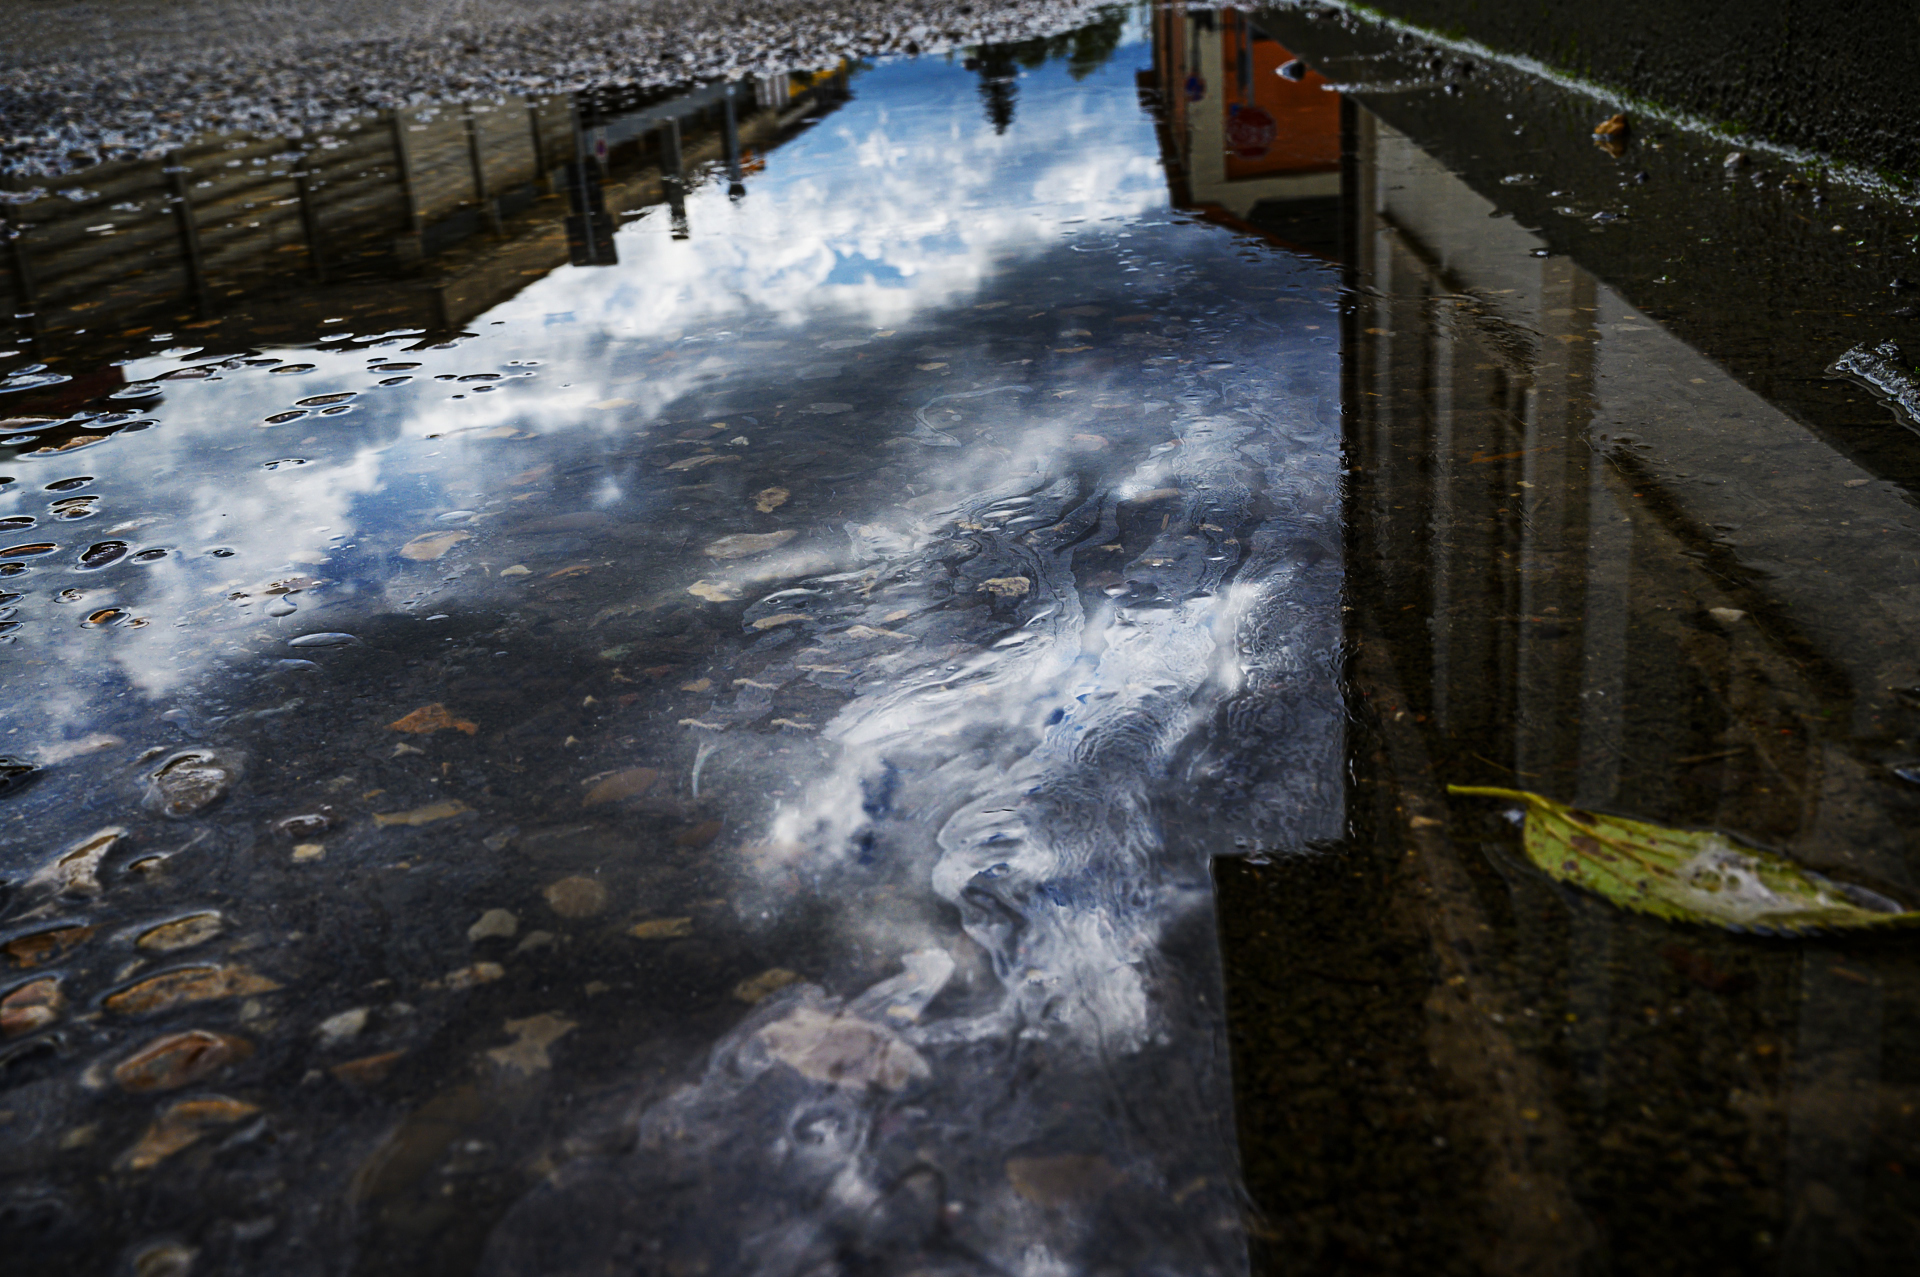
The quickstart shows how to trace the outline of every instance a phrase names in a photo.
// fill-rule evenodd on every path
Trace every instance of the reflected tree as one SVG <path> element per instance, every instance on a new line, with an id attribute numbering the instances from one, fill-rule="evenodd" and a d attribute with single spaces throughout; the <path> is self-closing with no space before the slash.
<path id="1" fill-rule="evenodd" d="M 1110 60 L 1123 39 L 1127 9 L 1116 5 L 1105 10 L 1097 22 L 1055 36 L 1024 41 L 978 46 L 965 61 L 966 68 L 980 74 L 979 92 L 986 116 L 997 134 L 1004 134 L 1014 121 L 1018 93 L 1017 80 L 1020 69 L 1036 70 L 1052 60 L 1065 59 L 1070 76 L 1077 81 L 1086 79 Z"/>

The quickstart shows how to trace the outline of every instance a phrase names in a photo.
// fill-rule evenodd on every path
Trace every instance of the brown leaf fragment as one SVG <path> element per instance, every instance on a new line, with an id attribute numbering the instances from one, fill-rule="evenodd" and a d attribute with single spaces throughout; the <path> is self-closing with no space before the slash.
<path id="1" fill-rule="evenodd" d="M 648 940 L 683 938 L 692 934 L 692 918 L 683 916 L 645 920 L 630 927 L 627 933 L 636 938 Z"/>
<path id="2" fill-rule="evenodd" d="M 19 968 L 33 968 L 48 960 L 59 958 L 91 937 L 96 929 L 91 925 L 63 924 L 15 937 L 0 945 L 0 952 L 4 952 Z"/>
<path id="3" fill-rule="evenodd" d="M 584 796 L 582 805 L 588 807 L 640 797 L 653 787 L 660 775 L 656 768 L 638 767 L 623 770 L 601 779 Z"/>
<path id="4" fill-rule="evenodd" d="M 1594 127 L 1594 136 L 1601 137 L 1616 137 L 1626 134 L 1629 130 L 1628 116 L 1623 113 L 1611 116 Z"/>
<path id="5" fill-rule="evenodd" d="M 552 883 L 544 889 L 543 894 L 550 908 L 562 917 L 578 919 L 595 916 L 605 909 L 608 898 L 607 888 L 595 879 L 582 876 L 571 876 Z"/>
<path id="6" fill-rule="evenodd" d="M 989 592 L 1000 598 L 1020 597 L 1026 595 L 1031 587 L 1031 581 L 1024 576 L 994 578 L 983 580 L 978 588 L 982 591 Z"/>
<path id="7" fill-rule="evenodd" d="M 673 842 L 679 846 L 691 849 L 701 849 L 712 843 L 722 830 L 723 822 L 719 820 L 708 820 L 689 827 L 674 835 Z"/>
<path id="8" fill-rule="evenodd" d="M 477 734 L 477 724 L 456 717 L 440 703 L 433 703 L 415 710 L 389 725 L 388 729 L 413 734 L 430 734 L 442 730 L 456 730 L 468 735 Z"/>
<path id="9" fill-rule="evenodd" d="M 708 557 L 719 559 L 737 559 L 763 553 L 781 546 L 799 534 L 793 528 L 769 533 L 745 533 L 726 536 L 708 544 L 703 551 Z"/>
<path id="10" fill-rule="evenodd" d="M 105 1009 L 120 1014 L 151 1014 L 191 1003 L 273 991 L 281 988 L 279 984 L 242 966 L 214 966 L 209 965 L 178 969 L 150 977 L 104 999 Z"/>
<path id="11" fill-rule="evenodd" d="M 195 1029 L 166 1034 L 152 1041 L 114 1067 L 112 1075 L 116 1083 L 128 1091 L 138 1093 L 172 1090 L 200 1080 L 231 1064 L 247 1059 L 255 1050 L 250 1042 L 237 1036 Z"/>
<path id="12" fill-rule="evenodd" d="M 1019 1195 L 1036 1205 L 1052 1208 L 1086 1204 L 1100 1198 L 1122 1178 L 1120 1174 L 1104 1157 L 1082 1154 L 1010 1158 L 1005 1165 L 1008 1180 Z"/>
<path id="13" fill-rule="evenodd" d="M 750 1004 L 758 1004 L 779 990 L 799 981 L 802 977 L 796 972 L 782 968 L 772 968 L 737 983 L 731 991 L 732 998 Z"/>
<path id="14" fill-rule="evenodd" d="M 197 1142 L 209 1129 L 231 1124 L 260 1111 L 259 1106 L 222 1096 L 205 1096 L 178 1102 L 167 1107 L 149 1127 L 138 1142 L 124 1153 L 117 1163 L 119 1169 L 137 1171 L 149 1170 L 167 1158 Z"/>
<path id="15" fill-rule="evenodd" d="M 0 1036 L 13 1037 L 36 1031 L 55 1021 L 65 1002 L 58 977 L 42 977 L 17 987 L 0 999 Z"/>
<path id="16" fill-rule="evenodd" d="M 800 613 L 782 613 L 756 619 L 751 624 L 753 629 L 763 631 L 798 621 L 803 621 L 807 619 L 806 614 Z"/>
<path id="17" fill-rule="evenodd" d="M 783 487 L 773 486 L 756 493 L 752 499 L 755 507 L 760 513 L 769 513 L 787 502 L 791 496 L 789 490 Z"/>
<path id="18" fill-rule="evenodd" d="M 913 1047 L 882 1026 L 851 1015 L 831 1014 L 804 1006 L 762 1029 L 757 1036 L 770 1053 L 808 1079 L 850 1089 L 863 1089 L 874 1086 L 898 1092 L 916 1078 L 930 1077 L 931 1067 Z"/>
<path id="19" fill-rule="evenodd" d="M 128 836 L 124 827 L 108 827 L 78 841 L 31 877 L 27 885 L 50 888 L 58 894 L 97 895 L 102 890 L 97 876 L 99 867 L 107 854 Z"/>
<path id="20" fill-rule="evenodd" d="M 448 800 L 405 811 L 389 813 L 375 813 L 374 818 L 378 826 L 419 826 L 460 815 L 472 810 L 460 800 Z"/>
<path id="21" fill-rule="evenodd" d="M 351 1060 L 332 1066 L 328 1071 L 335 1079 L 349 1086 L 366 1087 L 378 1084 L 387 1077 L 395 1063 L 406 1054 L 404 1050 L 393 1050 Z"/>
<path id="22" fill-rule="evenodd" d="M 418 535 L 401 546 L 399 553 L 402 557 L 413 561 L 424 562 L 436 561 L 456 545 L 471 538 L 472 534 L 464 531 L 444 531 Z"/>

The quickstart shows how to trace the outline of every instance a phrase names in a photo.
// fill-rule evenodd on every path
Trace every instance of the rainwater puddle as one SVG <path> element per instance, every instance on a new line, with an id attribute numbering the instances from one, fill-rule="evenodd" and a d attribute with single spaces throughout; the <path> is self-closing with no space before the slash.
<path id="1" fill-rule="evenodd" d="M 1910 589 L 1920 558 L 1898 443 L 1780 406 L 1498 206 L 1336 68 L 1225 11 L 1122 10 L 1060 39 L 766 78 L 642 103 L 528 101 L 471 134 L 404 111 L 342 143 L 392 194 L 363 270 L 311 226 L 333 206 L 304 185 L 254 242 L 233 231 L 174 265 L 54 300 L 69 259 L 29 208 L 22 245 L 46 291 L 5 384 L 0 736 L 0 1227 L 33 1273 L 191 1260 L 196 1272 L 1179 1272 L 1567 1267 L 1676 1271 L 1674 1254 L 1880 1258 L 1911 1236 L 1913 962 L 1899 941 L 1775 941 L 1650 920 L 1555 884 L 1527 862 L 1500 804 L 1445 797 L 1446 783 L 1507 786 L 1674 824 L 1722 826 L 1908 904 Z M 1338 26 L 1327 58 L 1375 57 Z"/>

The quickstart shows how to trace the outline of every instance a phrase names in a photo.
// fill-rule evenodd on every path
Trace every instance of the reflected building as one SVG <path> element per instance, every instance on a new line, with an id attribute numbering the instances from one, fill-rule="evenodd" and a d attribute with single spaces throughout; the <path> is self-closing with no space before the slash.
<path id="1" fill-rule="evenodd" d="M 1790 1273 L 1869 1269 L 1912 1244 L 1902 1168 L 1912 1160 L 1913 1089 L 1892 1071 L 1882 1047 L 1920 1020 L 1920 981 L 1910 962 L 1839 950 L 1771 948 L 1672 927 L 1555 889 L 1527 862 L 1498 814 L 1445 798 L 1446 784 L 1506 786 L 1679 825 L 1724 827 L 1842 879 L 1909 903 L 1920 897 L 1909 804 L 1889 766 L 1911 724 L 1912 569 L 1920 544 L 1902 495 L 1537 235 L 1425 149 L 1440 127 L 1398 97 L 1341 96 L 1244 14 L 1163 7 L 1154 13 L 1154 69 L 1140 83 L 1157 108 L 1172 202 L 1218 224 L 1340 262 L 1351 703 L 1369 724 L 1350 761 L 1363 795 L 1344 862 L 1375 884 L 1363 898 L 1291 868 L 1283 906 L 1258 871 L 1227 861 L 1217 872 L 1234 1016 L 1242 1149 L 1256 1197 L 1272 1212 L 1277 1265 L 1343 1261 L 1327 1225 L 1381 1233 L 1369 1263 L 1423 1233 L 1435 1251 L 1503 1270 L 1585 1271 L 1597 1264 L 1667 1268 L 1682 1222 L 1718 1212 L 1728 1253 Z M 1283 1063 L 1303 1051 L 1355 1055 L 1386 1075 L 1427 1077 L 1433 1100 L 1398 1106 L 1391 1086 L 1301 1090 Z M 1375 958 L 1366 941 L 1341 941 L 1340 958 L 1282 937 L 1349 910 L 1418 952 Z M 1368 1123 L 1425 1130 L 1420 1164 L 1446 1167 L 1459 1188 L 1395 1187 L 1409 1143 L 1352 1134 L 1362 1106 Z M 1653 1191 L 1640 1181 L 1651 1157 L 1716 1167 L 1712 1177 Z M 1313 1156 L 1334 1141 L 1351 1157 Z M 1671 1107 L 1687 1094 L 1694 1125 Z"/>
<path id="2" fill-rule="evenodd" d="M 1141 89 L 1156 102 L 1171 202 L 1219 224 L 1262 235 L 1283 246 L 1330 259 L 1339 257 L 1343 98 L 1242 11 L 1159 6 L 1154 11 L 1154 66 L 1141 74 Z"/>

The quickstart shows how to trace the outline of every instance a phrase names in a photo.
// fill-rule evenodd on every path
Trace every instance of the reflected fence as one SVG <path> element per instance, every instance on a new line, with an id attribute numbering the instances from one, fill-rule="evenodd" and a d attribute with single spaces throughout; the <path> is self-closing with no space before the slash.
<path id="1" fill-rule="evenodd" d="M 614 262 L 612 230 L 619 214 L 660 202 L 673 207 L 677 234 L 686 234 L 682 202 L 690 166 L 721 165 L 736 197 L 756 155 L 813 111 L 846 98 L 848 67 L 822 72 L 747 78 L 669 95 L 629 87 L 407 107 L 369 115 L 300 138 L 210 134 L 155 159 L 112 163 L 79 172 L 50 189 L 0 189 L 6 261 L 0 264 L 0 286 L 14 339 L 112 329 L 174 313 L 208 319 L 267 288 L 382 277 L 426 277 L 514 238 L 551 238 L 564 215 L 567 252 L 544 266 Z M 436 319 L 455 325 L 474 313 L 457 301 Z"/>

